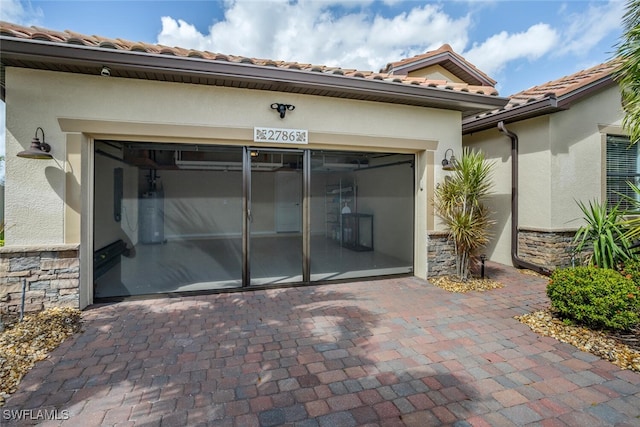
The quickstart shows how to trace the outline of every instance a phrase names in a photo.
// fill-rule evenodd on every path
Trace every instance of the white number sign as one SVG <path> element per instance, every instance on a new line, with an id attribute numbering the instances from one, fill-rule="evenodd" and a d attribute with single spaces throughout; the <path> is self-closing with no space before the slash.
<path id="1" fill-rule="evenodd" d="M 266 142 L 292 144 L 308 144 L 308 131 L 299 129 L 268 128 L 260 127 L 254 127 L 254 142 Z"/>

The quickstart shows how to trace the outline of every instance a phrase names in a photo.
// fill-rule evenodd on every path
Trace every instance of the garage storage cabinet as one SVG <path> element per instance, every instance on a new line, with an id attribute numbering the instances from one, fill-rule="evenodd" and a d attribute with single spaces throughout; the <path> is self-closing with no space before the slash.
<path id="1" fill-rule="evenodd" d="M 373 251 L 373 215 L 369 214 L 355 213 L 346 213 L 342 215 L 343 235 L 342 246 L 357 251 Z"/>

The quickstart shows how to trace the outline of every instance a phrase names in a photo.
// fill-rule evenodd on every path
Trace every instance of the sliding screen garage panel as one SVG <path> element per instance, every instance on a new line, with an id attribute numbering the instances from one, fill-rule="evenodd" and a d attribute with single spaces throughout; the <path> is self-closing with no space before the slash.
<path id="1" fill-rule="evenodd" d="M 94 272 L 94 295 L 96 299 L 163 293 L 214 290 L 229 288 L 338 280 L 412 273 L 414 240 L 414 155 L 403 154 L 276 149 L 220 146 L 104 141 L 96 141 L 95 159 Z"/>
<path id="2" fill-rule="evenodd" d="M 242 283 L 242 189 L 242 148 L 161 144 L 122 143 L 97 141 L 95 154 L 94 297 L 99 298 L 171 292 L 193 291 L 239 287 Z"/>
<path id="3" fill-rule="evenodd" d="M 320 281 L 412 273 L 413 269 L 414 225 L 414 155 L 352 152 L 316 151 L 311 153 L 311 281 Z"/>
<path id="4" fill-rule="evenodd" d="M 272 285 L 288 283 L 299 283 L 303 281 L 303 222 L 302 218 L 303 196 L 303 155 L 302 151 L 280 150 L 265 150 L 251 149 L 250 192 L 249 196 L 250 218 L 249 228 L 250 236 L 249 252 L 250 285 Z"/>

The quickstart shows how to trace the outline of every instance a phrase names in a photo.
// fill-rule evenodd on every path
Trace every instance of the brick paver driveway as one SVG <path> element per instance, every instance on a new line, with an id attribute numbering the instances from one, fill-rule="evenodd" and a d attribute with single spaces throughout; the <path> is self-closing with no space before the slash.
<path id="1" fill-rule="evenodd" d="M 20 423 L 35 423 L 39 411 L 47 410 L 68 421 L 53 421 L 49 424 L 89 425 L 201 425 L 262 426 L 289 425 L 312 426 L 399 425 L 426 426 L 438 425 L 477 426 L 543 425 L 557 426 L 640 425 L 640 374 L 627 371 L 553 339 L 539 336 L 512 316 L 546 307 L 545 280 L 492 264 L 489 273 L 506 284 L 505 288 L 482 293 L 452 294 L 414 278 L 374 281 L 335 285 L 126 302 L 95 307 L 85 312 L 85 332 L 63 343 L 47 361 L 41 362 L 29 373 L 2 410 L 2 424 L 18 413 L 31 419 Z"/>

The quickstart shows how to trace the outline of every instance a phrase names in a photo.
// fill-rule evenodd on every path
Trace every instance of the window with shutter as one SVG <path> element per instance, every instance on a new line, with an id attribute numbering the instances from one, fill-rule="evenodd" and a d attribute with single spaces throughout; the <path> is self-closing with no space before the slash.
<path id="1" fill-rule="evenodd" d="M 630 208 L 630 203 L 624 199 L 623 195 L 638 199 L 638 195 L 629 187 L 628 182 L 632 182 L 636 185 L 640 185 L 640 180 L 639 149 L 638 144 L 630 145 L 630 139 L 625 136 L 607 135 L 606 158 L 606 190 L 607 202 L 609 206 L 614 206 L 620 202 L 620 209 L 626 209 Z"/>

